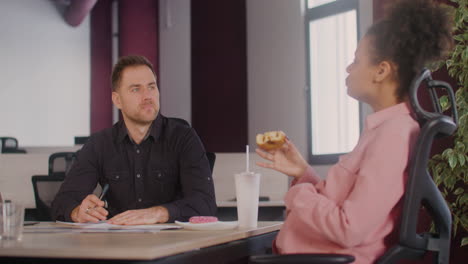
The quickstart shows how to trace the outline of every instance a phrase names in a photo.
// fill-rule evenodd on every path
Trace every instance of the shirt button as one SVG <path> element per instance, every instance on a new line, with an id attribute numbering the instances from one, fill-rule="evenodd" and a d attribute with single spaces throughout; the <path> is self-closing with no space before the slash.
<path id="1" fill-rule="evenodd" d="M 207 179 L 209 182 L 211 180 L 209 176 Z"/>
<path id="2" fill-rule="evenodd" d="M 136 177 L 139 178 L 142 176 L 139 174 L 137 174 Z"/>
<path id="3" fill-rule="evenodd" d="M 121 177 L 118 175 L 116 175 L 115 178 L 118 179 Z"/>
<path id="4" fill-rule="evenodd" d="M 140 198 L 138 198 L 138 202 L 142 202 L 142 199 Z"/>
<path id="5" fill-rule="evenodd" d="M 160 179 L 162 175 L 161 172 L 160 173 L 159 171 L 157 176 L 158 176 Z"/>
<path id="6" fill-rule="evenodd" d="M 137 148 L 136 153 L 139 154 L 140 152 L 139 148 L 138 150 Z"/>

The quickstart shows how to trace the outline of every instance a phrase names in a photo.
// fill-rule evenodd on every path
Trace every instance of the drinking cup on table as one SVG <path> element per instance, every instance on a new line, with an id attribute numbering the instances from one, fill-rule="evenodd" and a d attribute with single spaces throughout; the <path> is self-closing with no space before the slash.
<path id="1" fill-rule="evenodd" d="M 0 207 L 1 231 L 0 236 L 1 234 L 1 240 L 21 240 L 23 231 L 24 217 L 24 204 L 10 200 L 4 200 Z"/>
<path id="2" fill-rule="evenodd" d="M 251 172 L 242 172 L 244 173 L 235 174 L 236 197 L 237 203 L 238 225 L 241 228 L 252 228 L 257 227 L 258 215 L 259 194 L 260 180 L 260 174 Z"/>

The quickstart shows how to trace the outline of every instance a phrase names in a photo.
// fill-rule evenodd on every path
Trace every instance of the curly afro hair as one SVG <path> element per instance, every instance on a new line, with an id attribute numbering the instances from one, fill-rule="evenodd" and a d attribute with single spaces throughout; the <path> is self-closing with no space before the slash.
<path id="1" fill-rule="evenodd" d="M 453 20 L 449 7 L 434 3 L 432 0 L 399 0 L 394 2 L 387 8 L 387 15 L 381 20 L 371 26 L 366 35 L 370 37 L 373 44 L 373 57 L 375 63 L 385 60 L 393 62 L 397 67 L 397 74 L 399 83 L 399 87 L 396 95 L 400 101 L 404 100 L 408 93 L 410 84 L 412 80 L 422 69 L 428 63 L 443 58 L 453 46 L 452 27 Z"/>

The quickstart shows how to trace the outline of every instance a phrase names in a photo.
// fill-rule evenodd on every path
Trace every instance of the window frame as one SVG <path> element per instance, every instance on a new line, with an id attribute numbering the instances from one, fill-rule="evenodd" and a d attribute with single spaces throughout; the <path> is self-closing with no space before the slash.
<path id="1" fill-rule="evenodd" d="M 361 35 L 359 1 L 360 0 L 338 0 L 321 5 L 312 8 L 308 8 L 309 0 L 304 1 L 305 7 L 305 14 L 304 19 L 305 25 L 306 61 L 306 81 L 307 111 L 307 121 L 308 133 L 307 138 L 309 159 L 309 163 L 313 165 L 322 165 L 333 164 L 337 162 L 340 155 L 347 154 L 345 153 L 338 153 L 314 155 L 313 151 L 312 122 L 312 101 L 311 97 L 312 91 L 311 83 L 310 38 L 310 22 L 319 19 L 353 10 L 356 10 L 356 21 L 357 39 L 358 41 Z M 359 122 L 359 132 L 362 132 L 363 122 L 363 107 L 361 102 L 358 102 Z"/>

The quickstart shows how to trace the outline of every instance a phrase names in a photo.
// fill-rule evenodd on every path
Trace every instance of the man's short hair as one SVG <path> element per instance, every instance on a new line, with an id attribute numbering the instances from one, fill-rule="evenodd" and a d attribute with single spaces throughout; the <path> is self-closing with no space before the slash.
<path id="1" fill-rule="evenodd" d="M 146 66 L 150 68 L 154 75 L 155 73 L 153 67 L 151 63 L 146 57 L 137 55 L 130 55 L 128 56 L 124 56 L 119 58 L 116 64 L 114 65 L 112 73 L 111 78 L 112 91 L 116 91 L 120 84 L 121 79 L 123 70 L 128 67 L 145 65 Z"/>

